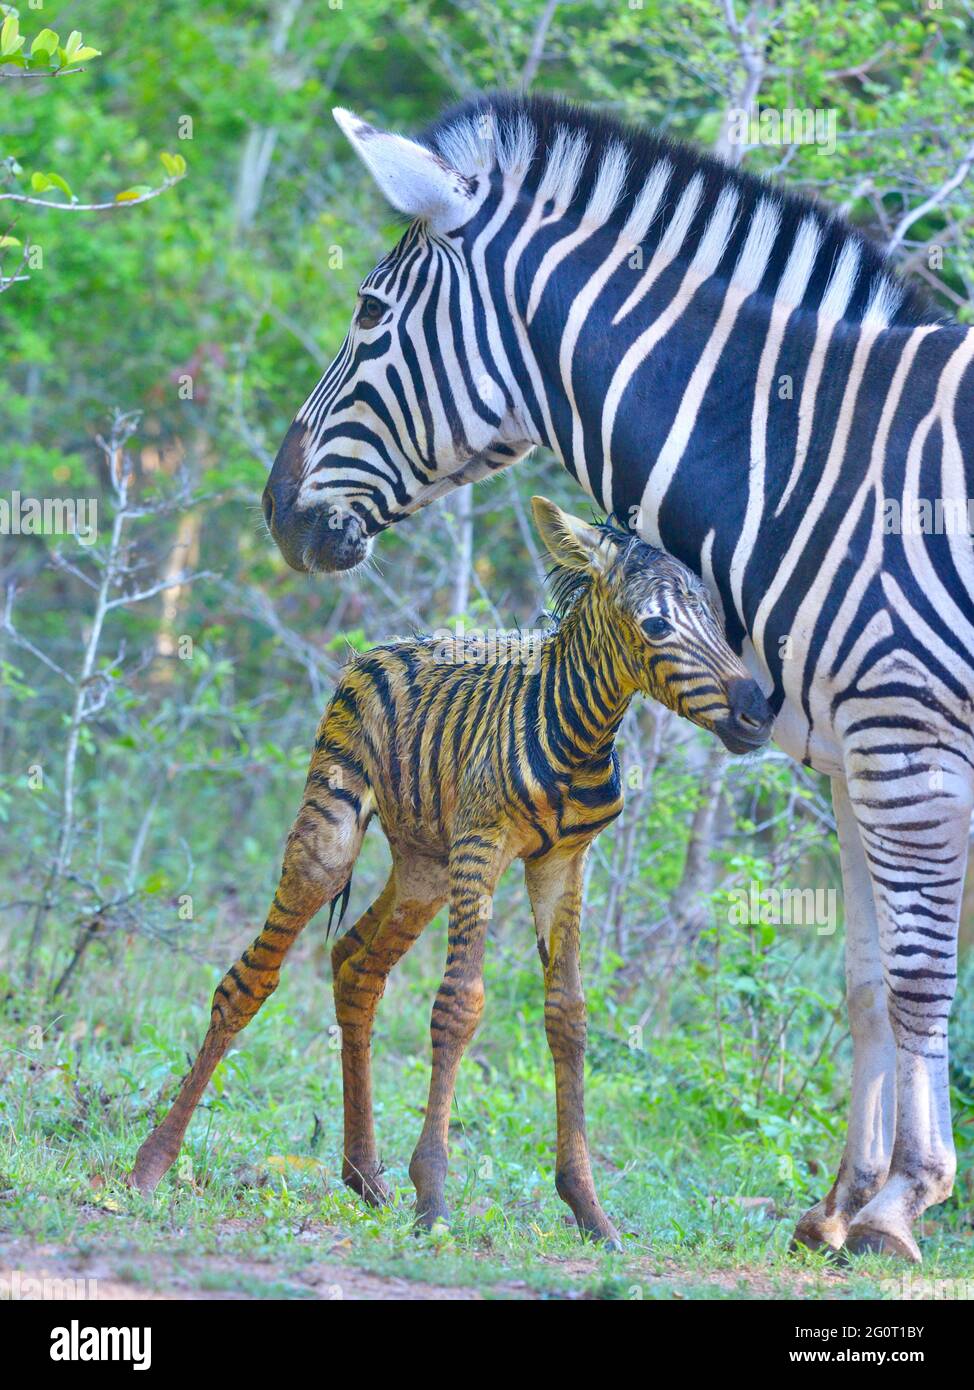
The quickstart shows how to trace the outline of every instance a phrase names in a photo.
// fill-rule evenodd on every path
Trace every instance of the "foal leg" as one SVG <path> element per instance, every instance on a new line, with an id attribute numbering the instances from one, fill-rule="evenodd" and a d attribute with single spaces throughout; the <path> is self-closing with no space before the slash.
<path id="1" fill-rule="evenodd" d="M 177 1157 L 189 1120 L 216 1067 L 236 1034 L 245 1027 L 278 985 L 282 961 L 305 925 L 326 901 L 336 896 L 347 882 L 360 847 L 367 817 L 359 797 L 353 793 L 341 799 L 310 783 L 304 802 L 288 838 L 279 884 L 262 931 L 229 970 L 213 996 L 210 1026 L 200 1051 L 169 1112 L 141 1146 L 129 1182 L 146 1194 L 152 1191 Z"/>
<path id="2" fill-rule="evenodd" d="M 342 1034 L 344 1129 L 343 1182 L 372 1205 L 382 1205 L 390 1195 L 380 1176 L 381 1169 L 375 1143 L 371 1067 L 371 1037 L 375 1013 L 390 972 L 447 898 L 446 868 L 427 859 L 396 859 L 390 878 L 379 898 L 334 947 L 332 954 L 336 1015 Z"/>
<path id="3" fill-rule="evenodd" d="M 438 1220 L 449 1221 L 444 1192 L 448 1158 L 448 1128 L 457 1072 L 463 1054 L 479 1023 L 484 1003 L 483 972 L 484 950 L 493 892 L 503 866 L 500 848 L 492 831 L 472 831 L 459 836 L 450 850 L 450 912 L 446 971 L 434 1003 L 431 1020 L 432 1068 L 429 1098 L 422 1132 L 408 1170 L 416 1191 L 417 1224 L 428 1229 Z"/>
<path id="4" fill-rule="evenodd" d="M 850 793 L 872 873 L 887 1002 L 896 1050 L 896 1117 L 893 1147 L 886 1182 L 852 1220 L 845 1244 L 850 1251 L 893 1253 L 919 1263 L 920 1253 L 910 1228 L 924 1210 L 950 1196 L 956 1168 L 950 1113 L 948 1061 L 948 1019 L 956 984 L 957 932 L 967 856 L 971 802 L 970 789 L 962 776 L 943 777 L 944 786 L 886 804 L 877 794 L 876 783 L 849 776 Z M 938 752 L 929 753 L 932 766 Z"/>
<path id="5" fill-rule="evenodd" d="M 557 1124 L 556 1185 L 559 1196 L 571 1207 L 580 1231 L 616 1249 L 623 1249 L 618 1233 L 600 1205 L 595 1190 L 589 1154 L 584 1111 L 584 1058 L 587 1029 L 587 1016 L 580 971 L 580 919 L 586 849 L 570 857 L 552 855 L 525 864 L 525 876 L 535 920 L 539 949 L 544 965 L 545 1001 L 545 1029 L 555 1068 Z"/>
<path id="6" fill-rule="evenodd" d="M 839 839 L 846 924 L 846 974 L 848 1011 L 853 1042 L 852 1084 L 847 1138 L 836 1181 L 827 1196 L 800 1218 L 793 1241 L 812 1249 L 828 1246 L 837 1250 L 844 1244 L 850 1223 L 862 1207 L 877 1193 L 886 1180 L 892 1148 L 895 1114 L 896 1046 L 889 1018 L 871 876 L 844 777 L 832 778 L 832 796 Z"/>

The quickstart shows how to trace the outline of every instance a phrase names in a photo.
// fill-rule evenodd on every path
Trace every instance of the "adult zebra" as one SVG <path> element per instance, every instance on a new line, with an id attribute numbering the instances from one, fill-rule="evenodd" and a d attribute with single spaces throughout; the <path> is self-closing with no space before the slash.
<path id="1" fill-rule="evenodd" d="M 817 207 L 695 153 L 553 99 L 486 97 L 448 113 L 415 144 L 336 111 L 340 125 L 390 201 L 413 220 L 399 244 L 364 281 L 348 339 L 286 434 L 264 494 L 265 515 L 284 557 L 298 570 L 345 570 L 362 560 L 374 535 L 454 487 L 512 463 L 538 443 L 552 448 L 592 498 L 698 571 L 721 602 L 728 630 L 779 711 L 775 740 L 797 758 L 830 775 L 840 839 L 847 923 L 847 977 L 854 1057 L 849 1134 L 833 1190 L 798 1222 L 799 1242 L 920 1257 L 911 1227 L 920 1212 L 950 1195 L 956 1165 L 949 1114 L 947 1024 L 956 978 L 956 937 L 974 785 L 974 564 L 966 517 L 974 455 L 974 332 L 934 318 L 854 229 Z M 912 499 L 941 499 L 964 525 L 928 531 L 908 523 Z"/>

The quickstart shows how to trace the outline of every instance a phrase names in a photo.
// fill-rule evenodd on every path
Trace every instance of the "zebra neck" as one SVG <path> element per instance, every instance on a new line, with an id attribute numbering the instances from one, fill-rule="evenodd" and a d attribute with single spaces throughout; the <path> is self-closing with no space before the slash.
<path id="1" fill-rule="evenodd" d="M 618 638 L 589 594 L 578 600 L 543 647 L 541 667 L 542 715 L 539 734 L 546 755 L 555 770 L 568 772 L 609 759 L 620 723 L 637 688 L 623 656 Z"/>
<path id="2" fill-rule="evenodd" d="M 663 489 L 677 466 L 701 471 L 711 485 L 692 491 L 692 529 L 719 524 L 725 516 L 725 479 L 729 472 L 746 495 L 751 440 L 741 418 L 750 423 L 758 388 L 792 393 L 816 347 L 818 324 L 815 312 L 793 314 L 768 295 L 742 297 L 721 280 L 698 281 L 691 268 L 673 264 L 664 287 L 657 287 L 628 308 L 635 272 L 617 268 L 586 312 L 579 308 L 586 280 L 571 284 L 572 270 L 566 266 L 564 292 L 546 291 L 524 331 L 528 349 L 520 376 L 534 441 L 551 448 L 599 506 L 623 518 L 640 503 L 654 473 Z M 756 347 L 777 331 L 776 314 L 788 318 L 788 360 L 778 371 L 791 374 L 789 382 L 758 384 Z M 793 459 L 770 436 L 764 440 L 769 481 L 789 473 Z M 856 340 L 858 325 L 831 325 L 826 336 L 836 359 L 846 359 L 840 340 Z M 825 378 L 819 392 L 840 391 L 842 381 Z M 744 448 L 726 448 L 731 421 L 734 441 L 743 440 Z M 584 274 L 597 277 L 597 266 L 588 265 Z M 524 384 L 530 377 L 536 384 L 533 393 Z M 674 516 L 674 531 L 683 522 Z"/>

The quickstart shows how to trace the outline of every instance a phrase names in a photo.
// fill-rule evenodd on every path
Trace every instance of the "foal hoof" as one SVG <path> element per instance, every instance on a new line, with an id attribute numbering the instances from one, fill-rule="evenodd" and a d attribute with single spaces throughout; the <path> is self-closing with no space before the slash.
<path id="1" fill-rule="evenodd" d="M 608 1231 L 599 1233 L 588 1233 L 590 1238 L 605 1250 L 617 1253 L 622 1253 L 624 1248 L 621 1238 L 611 1225 Z"/>
<path id="2" fill-rule="evenodd" d="M 622 1253 L 624 1247 L 621 1238 L 612 1223 L 607 1218 L 602 1222 L 588 1224 L 578 1223 L 580 1233 L 585 1240 L 597 1245 L 606 1250 Z"/>
<path id="3" fill-rule="evenodd" d="M 891 1255 L 914 1264 L 920 1264 L 922 1259 L 918 1244 L 907 1231 L 896 1233 L 867 1224 L 858 1225 L 853 1222 L 846 1240 L 846 1248 L 852 1255 L 872 1254 Z"/>
<path id="4" fill-rule="evenodd" d="M 414 1230 L 416 1234 L 433 1232 L 435 1227 L 444 1230 L 449 1230 L 450 1220 L 450 1214 L 445 1204 L 441 1198 L 436 1198 L 422 1203 L 417 1200 L 414 1222 Z"/>
<path id="5" fill-rule="evenodd" d="M 138 1152 L 132 1171 L 124 1178 L 127 1185 L 145 1195 L 151 1195 L 162 1178 L 172 1165 L 174 1158 L 162 1153 L 157 1153 L 144 1145 Z"/>
<path id="6" fill-rule="evenodd" d="M 352 1168 L 343 1171 L 342 1178 L 344 1184 L 369 1205 L 377 1208 L 388 1205 L 391 1200 L 391 1192 L 380 1176 L 380 1170 L 370 1173 L 364 1173 Z"/>

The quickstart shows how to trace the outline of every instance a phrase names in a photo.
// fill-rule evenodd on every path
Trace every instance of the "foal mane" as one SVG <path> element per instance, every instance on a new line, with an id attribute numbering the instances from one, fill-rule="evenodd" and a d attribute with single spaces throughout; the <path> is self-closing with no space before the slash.
<path id="1" fill-rule="evenodd" d="M 595 577 L 588 571 L 555 563 L 546 574 L 548 597 L 547 614 L 554 625 L 560 624 L 592 586 Z M 655 548 L 614 524 L 612 518 L 601 521 L 594 521 L 589 523 L 604 536 L 614 541 L 620 547 L 616 565 L 624 565 L 634 548 L 643 547 L 651 552 Z"/>

